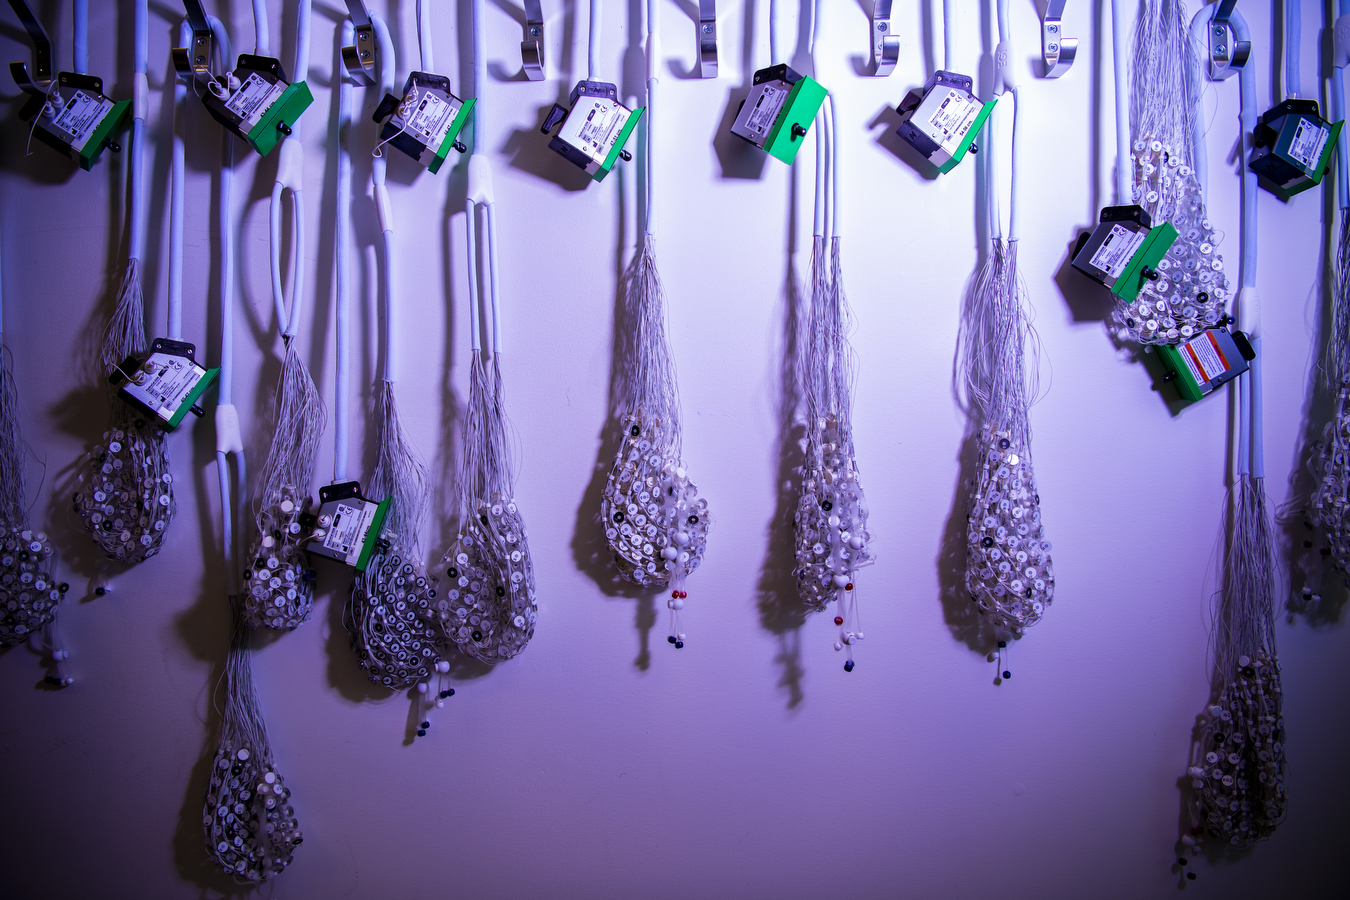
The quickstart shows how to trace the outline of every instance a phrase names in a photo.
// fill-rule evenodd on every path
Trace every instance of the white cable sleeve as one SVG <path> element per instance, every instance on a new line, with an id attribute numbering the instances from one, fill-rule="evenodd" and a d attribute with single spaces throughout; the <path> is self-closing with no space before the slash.
<path id="1" fill-rule="evenodd" d="M 495 199 L 492 168 L 486 154 L 473 153 L 470 157 L 468 164 L 467 181 L 467 197 L 475 203 L 493 203 Z M 475 111 L 479 108 L 476 103 Z"/>
<path id="2" fill-rule="evenodd" d="M 266 0 L 252 0 L 255 36 L 255 55 L 264 56 L 270 56 L 270 39 L 266 5 Z"/>
<path id="3" fill-rule="evenodd" d="M 599 56 L 602 14 L 600 0 L 589 0 L 588 45 L 588 71 L 587 80 L 597 80 L 599 71 L 598 60 Z"/>
<path id="4" fill-rule="evenodd" d="M 421 71 L 428 72 L 434 72 L 435 68 L 430 17 L 430 3 L 426 0 L 417 0 L 416 13 L 418 29 Z"/>
<path id="5" fill-rule="evenodd" d="M 217 405 L 215 409 L 216 449 L 218 453 L 241 453 L 243 449 L 242 435 L 237 408 L 232 404 L 222 404 Z"/>
<path id="6" fill-rule="evenodd" d="M 1125 0 L 1111 0 L 1112 26 L 1112 45 L 1115 83 L 1114 87 L 1117 155 L 1116 165 L 1117 205 L 1126 205 L 1133 202 L 1131 159 L 1131 138 L 1129 120 L 1129 85 L 1127 63 L 1127 34 Z"/>

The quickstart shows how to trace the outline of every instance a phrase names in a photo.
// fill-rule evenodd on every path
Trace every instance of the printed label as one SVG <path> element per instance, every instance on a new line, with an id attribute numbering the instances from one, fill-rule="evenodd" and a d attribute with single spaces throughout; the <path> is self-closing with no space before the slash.
<path id="1" fill-rule="evenodd" d="M 954 89 L 948 89 L 947 93 L 929 119 L 929 136 L 949 154 L 954 154 L 982 108 L 982 104 L 965 92 Z"/>
<path id="2" fill-rule="evenodd" d="M 240 117 L 243 121 L 244 130 L 250 130 L 258 124 L 269 109 L 283 93 L 286 86 L 282 81 L 272 82 L 264 78 L 258 72 L 253 72 L 237 91 L 233 93 L 224 105 L 227 110 Z"/>
<path id="3" fill-rule="evenodd" d="M 1329 129 L 1304 118 L 1300 118 L 1288 151 L 1289 156 L 1297 160 L 1307 169 L 1314 169 L 1319 161 L 1330 133 Z"/>
<path id="4" fill-rule="evenodd" d="M 349 565 L 355 565 L 358 561 L 378 506 L 379 505 L 358 500 L 338 501 L 332 522 L 324 538 L 322 546 L 326 549 L 334 552 Z"/>
<path id="5" fill-rule="evenodd" d="M 579 97 L 576 105 L 570 112 L 560 136 L 570 144 L 582 150 L 597 163 L 604 163 L 630 113 L 625 107 L 603 98 Z"/>
<path id="6" fill-rule="evenodd" d="M 404 121 L 404 130 L 416 137 L 421 143 L 434 150 L 438 149 L 450 130 L 460 106 L 429 91 L 419 92 L 415 86 L 402 105 L 401 115 Z"/>
<path id="7" fill-rule="evenodd" d="M 744 119 L 744 128 L 762 139 L 766 137 L 777 119 L 790 91 L 790 87 L 777 83 L 760 85 L 757 102 Z"/>
<path id="8" fill-rule="evenodd" d="M 129 373 L 128 381 L 122 386 L 124 391 L 137 399 L 165 421 L 171 421 L 193 389 L 205 375 L 206 371 L 185 357 L 155 352 L 136 371 Z"/>
<path id="9" fill-rule="evenodd" d="M 1228 371 L 1231 367 L 1221 351 L 1212 331 L 1208 331 L 1180 346 L 1180 354 L 1196 380 L 1202 387 Z"/>
<path id="10" fill-rule="evenodd" d="M 77 153 L 82 151 L 103 118 L 114 106 L 112 101 L 77 90 L 70 97 L 61 111 L 54 119 L 53 126 L 68 135 L 67 141 Z"/>
<path id="11" fill-rule="evenodd" d="M 1119 224 L 1112 225 L 1111 232 L 1089 260 L 1091 266 L 1107 272 L 1112 279 L 1119 278 L 1125 268 L 1147 236 L 1147 232 L 1136 232 Z"/>

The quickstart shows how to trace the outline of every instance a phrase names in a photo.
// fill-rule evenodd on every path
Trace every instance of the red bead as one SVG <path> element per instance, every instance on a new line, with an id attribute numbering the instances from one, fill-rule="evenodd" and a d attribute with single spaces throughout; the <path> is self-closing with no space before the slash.
<path id="1" fill-rule="evenodd" d="M 673 590 L 672 593 L 672 598 L 677 600 L 680 596 L 680 592 L 677 590 Z"/>
<path id="2" fill-rule="evenodd" d="M 840 616 L 835 616 L 834 622 L 837 626 L 841 626 L 845 620 Z"/>
<path id="3" fill-rule="evenodd" d="M 855 588 L 854 587 L 853 583 L 850 582 L 845 585 L 845 590 L 847 591 L 851 591 Z"/>
<path id="4" fill-rule="evenodd" d="M 680 598 L 682 599 L 687 598 L 687 592 L 681 591 L 680 594 Z"/>

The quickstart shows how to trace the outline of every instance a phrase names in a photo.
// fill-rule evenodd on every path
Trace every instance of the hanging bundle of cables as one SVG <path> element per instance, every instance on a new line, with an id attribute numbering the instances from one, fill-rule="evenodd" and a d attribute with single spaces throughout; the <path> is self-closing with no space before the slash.
<path id="1" fill-rule="evenodd" d="M 679 617 L 686 598 L 686 579 L 703 560 L 710 521 L 707 500 L 700 498 L 681 458 L 682 433 L 675 370 L 666 336 L 664 296 L 654 251 L 654 173 L 656 105 L 660 48 L 656 0 L 648 0 L 647 75 L 648 96 L 645 223 L 636 256 L 621 280 L 621 321 L 617 323 L 621 368 L 617 375 L 612 414 L 622 431 L 619 449 L 601 499 L 600 517 L 620 576 L 638 585 L 670 589 L 670 643 L 683 648 L 684 638 Z M 591 27 L 591 55 L 597 54 L 598 29 Z M 599 0 L 591 0 L 592 22 L 597 20 Z"/>
<path id="2" fill-rule="evenodd" d="M 867 506 L 854 453 L 852 422 L 853 353 L 846 334 L 851 324 L 842 281 L 838 209 L 839 139 L 833 93 L 817 121 L 814 220 L 806 335 L 802 343 L 799 391 L 805 406 L 806 438 L 798 503 L 794 518 L 795 558 L 794 573 L 802 601 L 818 611 L 839 600 L 835 622 L 841 630 L 835 649 L 849 648 L 845 671 L 853 670 L 852 646 L 864 637 L 857 609 L 856 570 L 873 562 L 867 525 Z"/>
<path id="3" fill-rule="evenodd" d="M 967 526 L 966 587 L 978 609 L 1005 644 L 1007 635 L 1018 636 L 1041 619 L 1054 594 L 1054 572 L 1040 514 L 1040 498 L 1032 465 L 1028 408 L 1035 389 L 1039 346 L 1028 318 L 1026 290 L 1017 270 L 1019 209 L 1018 170 L 1021 141 L 1017 121 L 1022 112 L 1021 99 L 1011 73 L 1012 50 L 1008 27 L 1007 0 L 997 0 L 1000 43 L 996 51 L 996 90 L 1004 107 L 1010 95 L 1013 105 L 1011 192 L 1007 238 L 1003 239 L 995 173 L 996 141 L 988 141 L 991 250 L 966 301 L 962 317 L 960 363 L 976 456 L 976 474 Z M 1026 359 L 1029 352 L 1034 362 L 1028 374 Z"/>
<path id="4" fill-rule="evenodd" d="M 303 151 L 298 120 L 281 144 L 277 177 L 272 190 L 270 213 L 270 257 L 273 298 L 284 348 L 284 359 L 276 396 L 274 434 L 261 478 L 261 492 L 254 500 L 257 534 L 245 560 L 247 579 L 244 591 L 245 616 L 250 626 L 290 629 L 309 618 L 312 607 L 314 576 L 303 551 L 304 530 L 299 520 L 307 512 L 320 439 L 327 420 L 320 395 L 295 343 L 304 299 L 304 208 L 302 200 Z M 288 314 L 283 287 L 281 242 L 283 194 L 289 187 L 292 200 L 292 254 L 291 302 Z M 298 14 L 294 77 L 302 82 L 308 75 L 310 0 L 300 0 Z"/>
<path id="5" fill-rule="evenodd" d="M 250 643 L 252 630 L 247 622 L 236 567 L 246 483 L 246 470 L 237 412 L 232 403 L 233 255 L 232 211 L 233 135 L 222 131 L 221 168 L 217 198 L 221 247 L 220 272 L 220 324 L 221 328 L 219 402 L 216 415 L 217 467 L 221 504 L 221 533 L 226 590 L 232 616 L 231 640 L 224 673 L 225 700 L 202 818 L 208 855 L 225 871 L 241 883 L 259 883 L 278 875 L 291 861 L 293 849 L 302 840 L 290 801 L 290 792 L 277 771 L 252 676 Z M 218 18 L 207 18 L 223 67 L 232 60 L 228 33 Z M 258 55 L 268 51 L 264 0 L 253 0 Z M 180 29 L 180 44 L 187 45 L 194 33 L 186 20 Z M 235 484 L 232 492 L 228 457 L 235 459 Z"/>
<path id="6" fill-rule="evenodd" d="M 1146 344 L 1177 344 L 1224 323 L 1232 288 L 1217 248 L 1223 236 L 1209 221 L 1196 168 L 1204 165 L 1195 153 L 1193 96 L 1198 89 L 1196 51 L 1187 25 L 1183 0 L 1144 0 L 1137 16 L 1133 79 L 1126 74 L 1126 0 L 1112 0 L 1117 120 L 1117 203 L 1142 205 L 1154 224 L 1170 222 L 1179 235 L 1156 269 L 1157 278 L 1148 280 L 1133 303 L 1118 298 L 1112 316 L 1127 338 Z"/>
<path id="7" fill-rule="evenodd" d="M 525 526 L 513 494 L 514 477 L 505 412 L 500 357 L 499 279 L 495 213 L 490 164 L 483 150 L 487 144 L 484 91 L 487 87 L 483 0 L 473 0 L 474 148 L 469 161 L 469 184 L 466 205 L 471 352 L 469 397 L 456 490 L 459 535 L 442 560 L 448 581 L 444 598 L 438 602 L 438 620 L 447 638 L 468 655 L 488 664 L 517 656 L 532 637 L 537 616 L 534 575 Z M 481 347 L 479 303 L 486 297 L 491 312 L 492 368 L 487 371 Z M 477 214 L 481 209 L 485 222 L 480 231 Z"/>
<path id="8" fill-rule="evenodd" d="M 14 646 L 43 634 L 52 656 L 54 670 L 46 677 L 48 683 L 63 687 L 72 683 L 61 665 L 67 654 L 55 637 L 55 615 L 66 585 L 55 583 L 53 577 L 54 561 L 52 544 L 44 532 L 32 530 L 28 525 L 27 494 L 24 468 L 26 447 L 19 427 L 17 390 L 11 370 L 12 361 L 3 339 L 3 293 L 0 289 L 0 647 Z"/>
<path id="9" fill-rule="evenodd" d="M 1321 551 L 1346 584 L 1350 586 L 1350 157 L 1350 140 L 1342 129 L 1337 157 L 1337 204 L 1340 210 L 1340 228 L 1334 257 L 1330 331 L 1322 372 L 1327 388 L 1335 396 L 1333 417 L 1325 427 L 1323 437 L 1310 462 L 1316 481 L 1310 508 L 1312 517 L 1325 536 L 1325 547 Z M 1337 28 L 1335 32 L 1335 54 L 1329 93 L 1334 121 L 1345 116 L 1344 69 L 1350 62 L 1350 37 Z M 1319 595 L 1321 576 L 1313 576 L 1304 592 L 1308 600 Z M 1339 16 L 1350 15 L 1350 0 L 1338 0 Z M 1296 70 L 1289 79 L 1291 84 L 1297 76 Z M 1291 14 L 1298 8 L 1291 3 Z"/>
<path id="10" fill-rule="evenodd" d="M 417 555 L 418 530 L 427 502 L 426 471 L 407 441 L 397 411 L 394 393 L 397 301 L 394 273 L 394 222 L 385 182 L 387 159 L 377 150 L 372 162 L 372 186 L 383 246 L 382 293 L 385 332 L 382 374 L 376 386 L 374 423 L 377 437 L 377 463 L 368 488 L 373 496 L 391 498 L 378 549 L 355 579 L 344 618 L 354 652 L 370 680 L 393 690 L 405 690 L 428 676 L 439 661 L 433 624 L 436 588 Z M 396 67 L 395 51 L 385 22 L 375 14 L 369 15 L 376 38 L 381 92 L 392 93 Z"/>
<path id="11" fill-rule="evenodd" d="M 131 565 L 157 554 L 176 510 L 164 432 L 160 426 L 110 392 L 111 424 L 100 442 L 88 452 L 73 506 L 85 530 L 109 559 Z M 144 173 L 144 151 L 148 90 L 146 77 L 148 16 L 144 0 L 138 0 L 135 9 L 135 94 L 130 159 L 130 213 L 129 256 L 116 306 L 103 338 L 100 353 L 101 372 L 105 377 L 117 374 L 129 378 L 128 363 L 143 356 L 147 347 L 143 306 L 140 261 L 145 247 L 147 182 Z M 176 293 L 171 279 L 169 306 L 169 338 L 179 339 L 181 295 Z M 173 210 L 174 239 L 181 250 L 181 205 Z M 75 8 L 77 29 L 88 7 L 78 3 Z M 76 72 L 85 72 L 87 61 L 77 57 Z"/>
<path id="12" fill-rule="evenodd" d="M 1240 847 L 1270 836 L 1284 816 L 1286 802 L 1282 686 L 1274 633 L 1274 602 L 1277 574 L 1275 543 L 1264 485 L 1261 325 L 1260 301 L 1256 289 L 1256 234 L 1257 174 L 1245 165 L 1242 170 L 1241 287 L 1236 310 L 1240 326 L 1248 335 L 1256 353 L 1248 372 L 1238 377 L 1234 391 L 1237 406 L 1236 481 L 1229 490 L 1228 528 L 1222 586 L 1217 594 L 1212 633 L 1213 669 L 1210 704 L 1200 718 L 1200 736 L 1193 746 L 1189 773 L 1192 778 L 1191 832 L 1182 841 L 1193 848 L 1203 834 Z M 1251 135 L 1256 125 L 1254 68 L 1250 62 L 1240 72 L 1241 134 Z M 1237 40 L 1249 40 L 1245 19 L 1235 10 L 1230 19 Z M 1211 6 L 1196 14 L 1195 31 L 1203 34 L 1216 7 Z M 1202 146 L 1197 126 L 1196 147 Z"/>

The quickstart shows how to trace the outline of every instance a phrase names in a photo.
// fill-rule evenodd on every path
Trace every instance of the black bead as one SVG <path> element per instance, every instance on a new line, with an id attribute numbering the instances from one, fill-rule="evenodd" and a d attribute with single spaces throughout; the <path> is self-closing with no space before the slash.
<path id="1" fill-rule="evenodd" d="M 1004 439 L 1000 439 L 999 444 L 1000 449 L 1007 449 L 1010 445 L 1010 441 L 1005 438 Z"/>
<path id="2" fill-rule="evenodd" d="M 1178 865 L 1185 867 L 1189 862 L 1183 857 L 1178 857 Z"/>
<path id="3" fill-rule="evenodd" d="M 672 644 L 676 643 L 676 639 L 673 635 L 668 637 L 668 642 Z"/>
<path id="4" fill-rule="evenodd" d="M 1010 679 L 1011 675 L 1010 676 L 1010 671 L 1006 670 L 1002 672 L 1002 678 L 1006 680 L 1006 679 Z"/>
<path id="5" fill-rule="evenodd" d="M 1186 876 L 1188 880 L 1196 880 L 1196 874 L 1193 872 L 1187 872 Z"/>
<path id="6" fill-rule="evenodd" d="M 1001 648 L 1005 648 L 1006 646 L 1006 642 L 1004 641 L 998 641 L 997 647 Z"/>
<path id="7" fill-rule="evenodd" d="M 504 586 L 498 585 L 495 589 L 497 596 L 500 597 L 504 596 L 506 592 Z"/>
<path id="8" fill-rule="evenodd" d="M 474 641 L 477 642 L 482 640 L 482 635 L 481 631 L 476 630 L 472 632 L 471 636 Z"/>
<path id="9" fill-rule="evenodd" d="M 489 523 L 487 516 L 484 514 L 480 513 L 480 519 L 483 525 L 488 525 Z"/>
<path id="10" fill-rule="evenodd" d="M 689 524 L 698 524 L 700 518 L 696 515 L 690 515 L 687 520 Z"/>
<path id="11" fill-rule="evenodd" d="M 430 725 L 429 721 L 424 721 L 419 725 L 423 729 L 429 729 Z"/>
<path id="12" fill-rule="evenodd" d="M 831 501 L 827 500 L 823 500 L 821 504 L 822 509 L 826 511 L 830 511 L 833 505 Z"/>
<path id="13" fill-rule="evenodd" d="M 444 693 L 448 696 L 453 696 L 455 695 L 455 691 L 452 687 L 452 689 L 447 689 L 449 690 Z"/>
<path id="14" fill-rule="evenodd" d="M 633 425 L 630 429 L 630 435 L 634 437 L 638 436 L 640 433 L 640 429 L 638 425 Z"/>
<path id="15" fill-rule="evenodd" d="M 684 641 L 676 641 L 675 644 L 676 649 L 682 649 L 684 645 Z"/>
<path id="16" fill-rule="evenodd" d="M 101 586 L 94 589 L 94 594 L 97 596 L 102 596 L 107 593 L 107 589 Z"/>
<path id="17" fill-rule="evenodd" d="M 424 736 L 426 735 L 426 731 L 421 729 L 420 728 L 417 732 L 418 737 Z"/>
<path id="18" fill-rule="evenodd" d="M 849 672 L 853 671 L 855 664 L 853 660 L 847 660 L 844 665 L 845 672 Z"/>
<path id="19" fill-rule="evenodd" d="M 613 516 L 614 523 L 621 523 L 624 521 L 625 517 L 624 513 L 621 511 L 616 511 Z"/>
<path id="20" fill-rule="evenodd" d="M 60 593 L 64 594 L 68 591 L 70 587 L 68 583 L 63 582 L 58 585 L 58 589 Z"/>
<path id="21" fill-rule="evenodd" d="M 452 566 L 447 571 L 447 576 L 450 578 L 456 578 L 459 576 L 459 572 L 457 568 Z"/>
<path id="22" fill-rule="evenodd" d="M 444 690 L 439 693 L 439 698 L 444 699 L 449 696 L 451 692 Z"/>

